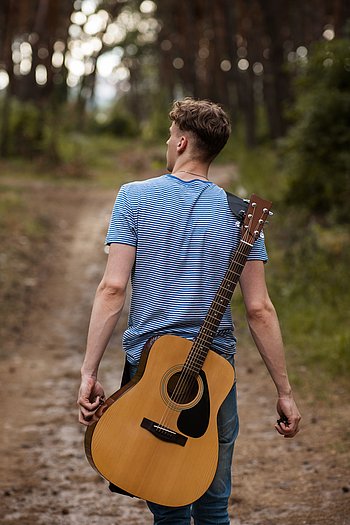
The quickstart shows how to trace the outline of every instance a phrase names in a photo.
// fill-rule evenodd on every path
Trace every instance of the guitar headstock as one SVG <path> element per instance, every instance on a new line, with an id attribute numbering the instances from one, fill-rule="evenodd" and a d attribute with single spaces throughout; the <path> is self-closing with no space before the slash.
<path id="1" fill-rule="evenodd" d="M 246 242 L 253 244 L 258 237 L 263 227 L 266 222 L 267 217 L 273 213 L 270 211 L 272 204 L 272 202 L 261 198 L 255 194 L 251 194 L 250 200 L 247 212 L 246 212 L 242 226 L 242 235 Z"/>

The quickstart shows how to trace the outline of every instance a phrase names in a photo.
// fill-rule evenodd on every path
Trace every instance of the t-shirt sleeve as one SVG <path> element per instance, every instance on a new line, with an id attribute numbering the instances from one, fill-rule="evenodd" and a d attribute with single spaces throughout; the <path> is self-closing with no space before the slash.
<path id="1" fill-rule="evenodd" d="M 266 262 L 268 261 L 268 257 L 266 247 L 265 245 L 264 234 L 261 232 L 259 236 L 255 241 L 248 257 L 248 260 L 263 260 L 261 261 Z"/>
<path id="2" fill-rule="evenodd" d="M 120 189 L 115 201 L 111 216 L 108 230 L 105 241 L 105 244 L 109 245 L 112 243 L 117 243 L 130 245 L 136 247 L 137 243 L 137 222 L 136 211 L 132 205 L 130 198 L 128 196 L 126 187 L 124 184 Z"/>

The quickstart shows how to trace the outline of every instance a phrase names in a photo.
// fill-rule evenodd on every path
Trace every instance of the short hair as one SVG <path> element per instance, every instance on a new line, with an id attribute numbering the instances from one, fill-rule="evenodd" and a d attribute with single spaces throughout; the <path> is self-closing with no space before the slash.
<path id="1" fill-rule="evenodd" d="M 229 118 L 225 112 L 219 105 L 207 100 L 196 100 L 187 96 L 184 100 L 175 101 L 169 115 L 170 120 L 174 122 L 180 130 L 193 132 L 196 140 L 196 146 L 199 151 L 202 158 L 206 160 L 213 160 L 224 147 L 230 135 L 231 127 Z"/>

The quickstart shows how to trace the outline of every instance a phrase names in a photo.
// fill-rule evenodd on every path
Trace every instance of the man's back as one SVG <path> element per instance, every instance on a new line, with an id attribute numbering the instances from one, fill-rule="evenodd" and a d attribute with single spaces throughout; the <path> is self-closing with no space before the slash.
<path id="1" fill-rule="evenodd" d="M 145 342 L 154 334 L 171 333 L 192 339 L 196 336 L 229 263 L 231 253 L 237 246 L 240 235 L 239 224 L 229 209 L 225 191 L 207 180 L 195 179 L 188 182 L 169 174 L 156 178 L 124 185 L 117 198 L 106 240 L 107 244 L 114 242 L 133 245 L 137 248 L 135 265 L 132 277 L 133 290 L 128 328 L 122 341 L 131 363 L 136 363 Z M 214 341 L 214 349 L 227 354 L 235 353 L 235 343 L 231 314 L 228 308 L 220 325 L 219 333 Z M 263 239 L 258 239 L 250 258 L 267 260 Z"/>

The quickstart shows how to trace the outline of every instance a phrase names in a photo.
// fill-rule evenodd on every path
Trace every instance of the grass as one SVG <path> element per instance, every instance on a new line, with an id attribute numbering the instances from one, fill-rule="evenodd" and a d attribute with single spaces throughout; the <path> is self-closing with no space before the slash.
<path id="1" fill-rule="evenodd" d="M 349 322 L 350 300 L 346 284 L 347 283 L 350 258 L 347 248 L 350 239 L 334 229 L 333 233 L 334 239 L 338 238 L 336 254 L 329 245 L 324 244 L 321 228 L 306 224 L 300 226 L 299 237 L 291 248 L 287 246 L 285 240 L 273 240 L 272 250 L 281 252 L 277 256 L 280 260 L 269 276 L 269 283 L 273 299 L 279 311 L 282 326 L 291 360 L 304 372 L 303 376 L 309 381 L 317 383 L 320 375 L 334 379 L 340 376 L 345 378 L 350 376 L 350 329 Z M 309 369 L 307 374 L 303 368 Z"/>
<path id="2" fill-rule="evenodd" d="M 11 344 L 15 344 L 18 339 L 25 329 L 25 321 L 31 306 L 33 291 L 40 280 L 40 265 L 42 258 L 46 256 L 49 234 L 52 229 L 52 222 L 47 214 L 36 205 L 37 201 L 35 195 L 29 193 L 21 187 L 0 184 L 0 243 L 1 247 L 0 258 L 0 316 L 1 320 L 0 329 L 0 339 L 4 342 L 8 341 L 10 335 Z M 4 344 L 0 344 L 0 356 L 5 355 Z"/>
<path id="3" fill-rule="evenodd" d="M 45 158 L 28 159 L 18 158 L 12 158 L 5 160 L 0 160 L 0 170 L 3 180 L 9 179 L 22 181 L 35 179 L 53 184 L 68 186 L 84 185 L 111 188 L 119 187 L 123 183 L 131 181 L 137 178 L 146 178 L 165 172 L 165 146 L 153 143 L 145 144 L 139 139 L 118 138 L 106 135 L 84 135 L 76 132 L 60 135 L 58 147 L 60 158 L 60 162 L 53 163 Z"/>

